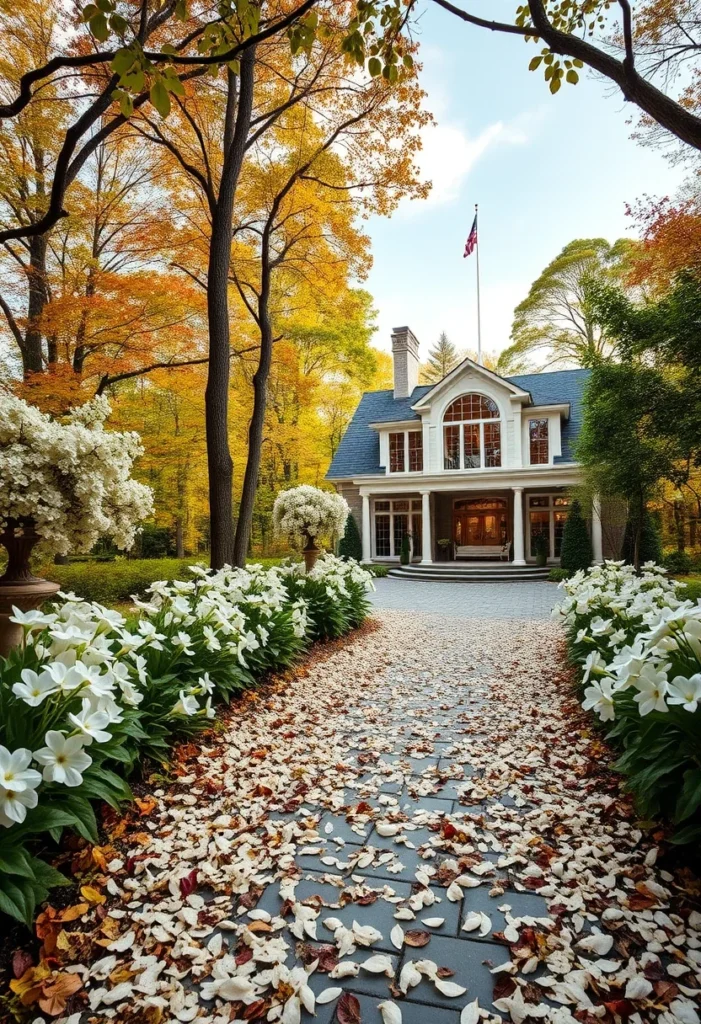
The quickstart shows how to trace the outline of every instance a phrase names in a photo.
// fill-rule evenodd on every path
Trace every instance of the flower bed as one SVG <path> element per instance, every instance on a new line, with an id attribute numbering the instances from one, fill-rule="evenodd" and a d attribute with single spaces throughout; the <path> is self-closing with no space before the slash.
<path id="1" fill-rule="evenodd" d="M 664 569 L 647 562 L 638 577 L 631 566 L 618 562 L 608 562 L 560 583 L 566 597 L 554 613 L 565 622 L 571 656 L 582 669 L 583 707 L 596 713 L 613 741 L 624 750 L 616 765 L 625 774 L 640 811 L 646 818 L 669 817 L 677 828 L 674 839 L 680 844 L 699 840 L 701 831 L 701 604 L 683 599 L 683 585 L 666 579 Z"/>
<path id="2" fill-rule="evenodd" d="M 96 843 L 97 823 L 91 801 L 102 800 L 116 808 L 131 796 L 125 780 L 143 758 L 166 761 L 172 742 L 207 727 L 216 714 L 215 704 L 254 684 L 266 672 L 290 665 L 313 639 L 338 636 L 361 623 L 368 610 L 366 592 L 372 586 L 370 574 L 355 563 L 325 556 L 308 576 L 293 565 L 266 569 L 261 566 L 211 573 L 195 565 L 190 580 L 152 583 L 130 618 L 70 594 L 48 611 L 17 615 L 25 630 L 25 643 L 0 664 L 0 826 L 4 828 L 0 865 L 0 910 L 28 923 L 51 886 L 67 881 L 32 852 L 43 835 L 57 840 L 66 827 Z"/>

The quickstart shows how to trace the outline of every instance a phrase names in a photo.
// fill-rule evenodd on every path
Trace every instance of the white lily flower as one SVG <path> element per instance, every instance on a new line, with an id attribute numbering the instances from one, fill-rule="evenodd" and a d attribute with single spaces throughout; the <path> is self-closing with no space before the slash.
<path id="1" fill-rule="evenodd" d="M 32 758 L 31 751 L 25 748 L 19 748 L 11 753 L 5 746 L 0 746 L 0 790 L 19 792 L 29 791 L 35 789 L 41 781 L 41 776 L 37 771 L 28 767 Z"/>
<path id="2" fill-rule="evenodd" d="M 84 698 L 82 702 L 82 711 L 78 714 L 69 713 L 68 718 L 73 725 L 85 738 L 83 742 L 88 746 L 93 740 L 99 743 L 108 742 L 111 738 L 111 734 L 105 731 L 110 722 L 110 714 L 104 710 L 94 710 L 89 699 Z"/>
<path id="3" fill-rule="evenodd" d="M 45 781 L 63 784 L 71 788 L 79 786 L 83 782 L 82 773 L 92 764 L 92 758 L 84 751 L 84 736 L 73 736 L 66 738 L 64 734 L 56 730 L 50 730 L 45 737 L 46 747 L 34 752 L 34 759 L 40 764 L 44 766 L 43 777 Z"/>
<path id="4" fill-rule="evenodd" d="M 701 701 L 701 674 L 697 673 L 690 677 L 676 676 L 668 685 L 668 704 L 673 705 L 681 705 L 686 711 L 695 712 Z"/>
<path id="5" fill-rule="evenodd" d="M 13 694 L 31 707 L 37 707 L 49 696 L 53 695 L 59 691 L 59 687 L 51 673 L 45 669 L 39 674 L 30 669 L 23 669 L 21 673 L 22 682 L 15 683 L 12 688 Z"/>

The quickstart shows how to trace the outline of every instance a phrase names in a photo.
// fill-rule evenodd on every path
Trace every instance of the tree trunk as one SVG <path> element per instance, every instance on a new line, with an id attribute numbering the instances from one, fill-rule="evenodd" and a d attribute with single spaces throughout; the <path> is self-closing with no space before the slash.
<path id="1" fill-rule="evenodd" d="M 28 288 L 28 322 L 25 334 L 25 349 L 23 353 L 23 373 L 44 372 L 41 325 L 40 319 L 48 299 L 46 272 L 47 235 L 38 235 L 29 238 L 29 265 L 27 270 Z"/>
<path id="2" fill-rule="evenodd" d="M 228 96 L 224 138 L 225 156 L 218 198 L 212 212 L 212 229 L 209 252 L 207 302 L 208 306 L 209 347 L 208 379 L 205 395 L 205 412 L 209 482 L 211 566 L 216 569 L 232 562 L 233 552 L 233 514 L 232 499 L 233 465 L 230 452 L 228 432 L 228 412 L 230 369 L 230 338 L 228 292 L 228 281 L 231 250 L 233 206 L 235 191 L 244 156 L 252 110 L 255 53 L 252 47 L 245 51 L 241 61 L 240 95 L 236 103 L 236 79 L 232 72 L 228 72 Z"/>
<path id="3" fill-rule="evenodd" d="M 684 553 L 686 544 L 685 531 L 685 509 L 682 501 L 675 501 L 673 508 L 674 519 L 677 548 L 678 551 Z"/>
<path id="4" fill-rule="evenodd" d="M 640 573 L 641 557 L 641 545 L 646 507 L 645 498 L 641 495 L 639 505 L 638 513 L 635 525 L 634 543 L 633 562 L 636 573 Z"/>
<path id="5" fill-rule="evenodd" d="M 175 521 L 176 556 L 179 560 L 185 558 L 184 541 L 183 519 L 181 515 L 178 515 Z"/>
<path id="6" fill-rule="evenodd" d="M 239 567 L 245 566 L 251 532 L 252 520 L 262 448 L 267 400 L 267 388 L 272 358 L 273 338 L 266 298 L 264 311 L 259 302 L 261 345 L 258 367 L 253 378 L 254 401 L 248 436 L 248 450 L 234 548 L 234 564 Z"/>

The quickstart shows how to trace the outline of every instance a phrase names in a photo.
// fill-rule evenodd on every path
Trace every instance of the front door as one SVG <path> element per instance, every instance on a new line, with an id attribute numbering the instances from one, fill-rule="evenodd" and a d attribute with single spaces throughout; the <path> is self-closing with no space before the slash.
<path id="1" fill-rule="evenodd" d="M 494 498 L 496 499 L 460 499 L 455 501 L 453 516 L 453 538 L 456 546 L 500 546 L 506 543 L 508 538 L 508 523 L 506 499 Z"/>

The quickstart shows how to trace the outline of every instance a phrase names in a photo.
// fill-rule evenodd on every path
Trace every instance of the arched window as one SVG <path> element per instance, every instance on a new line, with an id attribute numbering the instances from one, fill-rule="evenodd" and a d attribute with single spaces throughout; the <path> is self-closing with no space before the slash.
<path id="1" fill-rule="evenodd" d="M 448 470 L 501 467 L 501 429 L 498 406 L 490 397 L 475 393 L 470 393 L 457 399 L 448 406 L 443 418 L 444 468 Z"/>

